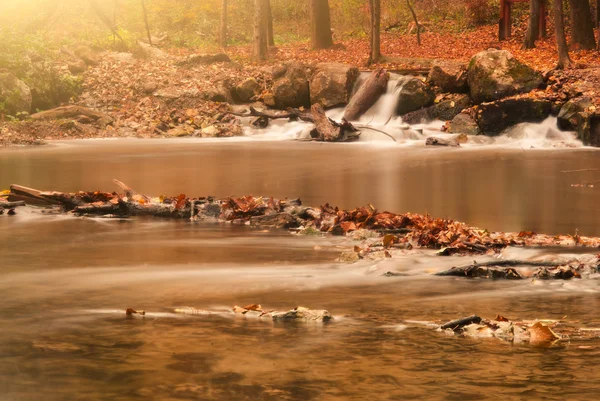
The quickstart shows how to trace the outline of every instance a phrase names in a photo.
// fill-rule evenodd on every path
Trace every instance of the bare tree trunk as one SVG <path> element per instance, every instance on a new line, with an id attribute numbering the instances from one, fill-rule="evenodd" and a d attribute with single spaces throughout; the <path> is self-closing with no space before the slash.
<path id="1" fill-rule="evenodd" d="M 221 20 L 220 27 L 220 33 L 219 40 L 221 47 L 227 47 L 227 0 L 222 0 Z"/>
<path id="2" fill-rule="evenodd" d="M 117 14 L 117 12 L 118 0 L 114 0 L 113 20 L 113 25 L 116 26 Z M 113 34 L 113 45 L 117 44 L 116 43 L 116 35 Z"/>
<path id="3" fill-rule="evenodd" d="M 148 42 L 150 46 L 152 46 L 152 42 L 148 20 L 147 12 L 145 4 L 145 0 L 141 0 L 144 18 L 144 21 L 147 34 Z"/>
<path id="4" fill-rule="evenodd" d="M 370 0 L 371 18 L 371 46 L 369 59 L 368 64 L 371 64 L 376 62 L 380 59 L 381 55 L 380 36 L 380 15 L 381 11 L 380 6 L 380 0 Z"/>
<path id="5" fill-rule="evenodd" d="M 535 48 L 535 41 L 539 38 L 540 26 L 541 0 L 530 0 L 530 11 L 528 29 L 525 38 L 523 46 L 524 49 L 531 49 Z"/>
<path id="6" fill-rule="evenodd" d="M 273 19 L 271 6 L 270 1 L 267 1 L 267 17 L 268 21 L 267 28 L 267 40 L 268 46 L 275 46 L 273 28 Z"/>
<path id="7" fill-rule="evenodd" d="M 267 4 L 269 0 L 254 0 L 255 7 L 254 24 L 254 35 L 253 56 L 253 60 L 258 62 L 267 60 L 267 24 L 268 26 L 267 17 Z"/>
<path id="8" fill-rule="evenodd" d="M 558 51 L 558 63 L 557 68 L 561 69 L 568 68 L 572 66 L 572 62 L 569 56 L 567 44 L 564 29 L 563 1 L 564 0 L 554 0 L 554 13 L 555 31 L 557 43 Z"/>
<path id="9" fill-rule="evenodd" d="M 597 49 L 600 50 L 600 0 L 596 0 L 596 27 L 598 32 Z"/>
<path id="10" fill-rule="evenodd" d="M 407 2 L 407 4 L 410 10 L 416 25 L 417 33 L 417 41 L 419 46 L 421 46 L 420 29 L 420 25 L 418 21 L 417 16 L 410 2 L 410 0 L 406 0 Z"/>
<path id="11" fill-rule="evenodd" d="M 594 33 L 594 25 L 592 19 L 592 15 L 589 0 L 569 0 L 570 5 L 571 25 L 571 48 L 577 50 L 585 49 L 586 50 L 594 49 L 596 45 Z"/>
<path id="12" fill-rule="evenodd" d="M 330 16 L 328 0 L 311 0 L 310 5 L 311 27 L 311 43 L 313 49 L 322 49 L 331 47 L 333 43 L 331 31 Z"/>
<path id="13" fill-rule="evenodd" d="M 123 38 L 119 34 L 117 29 L 118 29 L 116 25 L 112 23 L 110 19 L 104 13 L 101 8 L 98 4 L 96 0 L 90 0 L 90 3 L 92 7 L 101 21 L 111 30 L 111 32 L 123 42 L 124 42 Z"/>

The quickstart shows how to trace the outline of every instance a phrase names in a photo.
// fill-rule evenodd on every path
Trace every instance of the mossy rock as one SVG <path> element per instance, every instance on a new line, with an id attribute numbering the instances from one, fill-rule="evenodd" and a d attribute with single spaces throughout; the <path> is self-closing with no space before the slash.
<path id="1" fill-rule="evenodd" d="M 402 115 L 430 106 L 434 103 L 435 97 L 433 90 L 428 85 L 418 78 L 410 76 L 407 76 L 398 81 L 397 87 L 399 88 L 398 95 L 398 100 L 397 111 L 398 115 Z"/>
<path id="2" fill-rule="evenodd" d="M 15 115 L 23 112 L 28 113 L 31 111 L 32 99 L 32 94 L 30 88 L 22 81 L 12 74 L 8 73 L 0 73 L 0 113 L 11 115 Z"/>
<path id="3" fill-rule="evenodd" d="M 550 115 L 552 107 L 552 103 L 547 100 L 525 97 L 521 98 L 513 98 L 505 99 L 493 102 L 484 103 L 479 106 L 475 117 L 477 124 L 485 135 L 490 136 L 494 136 L 498 135 L 508 128 L 514 125 L 525 122 L 540 122 Z"/>
<path id="4" fill-rule="evenodd" d="M 543 85 L 542 75 L 513 57 L 511 53 L 505 50 L 490 49 L 476 54 L 471 60 L 468 71 L 467 79 L 471 97 L 476 104 L 494 101 L 520 93 L 526 93 Z"/>

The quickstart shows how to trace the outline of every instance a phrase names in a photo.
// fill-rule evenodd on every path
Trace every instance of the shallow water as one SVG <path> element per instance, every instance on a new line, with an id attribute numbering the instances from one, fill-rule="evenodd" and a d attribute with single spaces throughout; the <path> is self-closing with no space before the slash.
<path id="1" fill-rule="evenodd" d="M 558 282 L 488 281 L 432 277 L 430 273 L 465 262 L 424 253 L 383 261 L 365 261 L 352 265 L 337 264 L 334 258 L 354 243 L 344 238 L 295 236 L 279 230 L 257 230 L 229 225 L 132 219 L 119 221 L 48 216 L 24 209 L 16 216 L 0 216 L 1 267 L 0 272 L 0 400 L 240 400 L 545 399 L 597 399 L 596 365 L 600 358 L 600 341 L 567 342 L 552 348 L 448 337 L 414 321 L 444 321 L 474 313 L 488 318 L 500 314 L 514 319 L 563 318 L 583 327 L 600 327 L 598 313 L 600 284 L 595 280 Z M 600 235 L 597 188 L 570 185 L 596 179 L 600 165 L 597 150 L 452 149 L 405 148 L 363 144 L 345 145 L 259 142 L 239 143 L 208 143 L 184 141 L 105 141 L 69 142 L 38 149 L 13 149 L 0 152 L 0 189 L 15 183 L 37 188 L 70 191 L 85 189 L 114 190 L 111 180 L 116 177 L 143 193 L 228 196 L 249 194 L 300 197 L 308 205 L 328 202 L 348 208 L 368 203 L 395 212 L 414 211 L 455 218 L 494 230 L 526 230 Z M 327 309 L 336 317 L 331 324 L 276 324 L 222 314 L 207 316 L 177 315 L 172 310 L 186 306 L 219 311 L 251 303 L 261 303 L 267 309 L 287 310 L 298 305 Z M 146 309 L 147 316 L 125 317 L 125 308 Z M 533 255 L 527 250 L 507 250 L 507 257 Z M 381 277 L 388 270 L 406 272 L 406 277 Z"/>

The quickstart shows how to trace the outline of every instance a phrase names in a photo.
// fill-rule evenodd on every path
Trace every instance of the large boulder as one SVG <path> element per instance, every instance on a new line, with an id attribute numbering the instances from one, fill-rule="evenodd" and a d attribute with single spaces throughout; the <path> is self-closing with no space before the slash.
<path id="1" fill-rule="evenodd" d="M 274 82 L 272 90 L 274 98 L 274 104 L 276 108 L 281 109 L 303 107 L 310 107 L 310 94 L 307 68 L 303 64 L 293 62 L 277 68 L 273 73 Z"/>
<path id="2" fill-rule="evenodd" d="M 169 58 L 169 55 L 165 52 L 158 48 L 150 45 L 144 42 L 138 41 L 132 51 L 132 54 L 137 58 L 147 60 L 163 60 Z"/>
<path id="3" fill-rule="evenodd" d="M 586 112 L 582 112 L 577 114 L 577 136 L 585 145 L 589 146 L 600 147 L 600 116 L 594 113 Z"/>
<path id="4" fill-rule="evenodd" d="M 580 119 L 578 115 L 584 112 L 593 105 L 591 97 L 580 97 L 567 101 L 561 108 L 557 119 L 558 127 L 562 130 L 576 130 Z"/>
<path id="5" fill-rule="evenodd" d="M 467 78 L 467 66 L 460 62 L 449 60 L 436 60 L 433 64 L 427 79 L 430 84 L 441 88 L 443 92 L 456 93 L 465 93 L 468 91 Z"/>
<path id="6" fill-rule="evenodd" d="M 311 104 L 320 103 L 323 107 L 327 108 L 344 105 L 348 103 L 351 96 L 354 85 L 359 75 L 359 69 L 355 67 L 340 63 L 319 63 L 316 67 L 310 81 L 310 96 Z"/>
<path id="7" fill-rule="evenodd" d="M 73 53 L 87 65 L 91 66 L 95 66 L 99 64 L 100 60 L 98 53 L 94 51 L 91 47 L 83 44 L 79 44 L 73 48 Z"/>
<path id="8" fill-rule="evenodd" d="M 479 106 L 475 117 L 478 125 L 484 134 L 490 136 L 496 136 L 506 129 L 519 123 L 528 122 L 538 122 L 543 120 L 550 115 L 552 107 L 552 102 L 542 99 L 537 99 L 526 97 L 505 99 L 493 102 L 484 103 Z"/>
<path id="9" fill-rule="evenodd" d="M 515 94 L 528 92 L 542 85 L 543 83 L 542 75 L 526 65 L 517 60 L 510 52 L 503 50 L 490 49 L 477 54 L 471 59 L 468 70 L 467 79 L 471 97 L 476 104 L 498 100 Z"/>
<path id="10" fill-rule="evenodd" d="M 466 113 L 460 113 L 454 117 L 450 123 L 448 131 L 452 133 L 471 135 L 477 135 L 481 134 L 480 129 L 477 123 L 471 115 Z"/>
<path id="11" fill-rule="evenodd" d="M 258 96 L 262 90 L 261 86 L 256 79 L 251 77 L 252 78 L 248 78 L 236 86 L 232 92 L 236 101 L 240 103 L 248 103 L 252 101 L 254 97 Z"/>
<path id="12" fill-rule="evenodd" d="M 418 78 L 410 76 L 406 76 L 399 80 L 397 85 L 398 91 L 397 114 L 402 115 L 424 108 L 433 104 L 435 99 L 434 93 L 428 85 Z"/>
<path id="13" fill-rule="evenodd" d="M 30 88 L 22 81 L 15 76 L 9 73 L 0 73 L 0 113 L 5 113 L 10 115 L 14 115 L 21 112 L 31 112 L 32 106 L 32 96 Z"/>
<path id="14" fill-rule="evenodd" d="M 470 107 L 472 103 L 468 95 L 464 94 L 448 94 L 436 99 L 435 105 L 405 114 L 402 118 L 403 121 L 409 124 L 414 124 L 437 119 L 447 121 L 451 120 L 464 109 Z"/>

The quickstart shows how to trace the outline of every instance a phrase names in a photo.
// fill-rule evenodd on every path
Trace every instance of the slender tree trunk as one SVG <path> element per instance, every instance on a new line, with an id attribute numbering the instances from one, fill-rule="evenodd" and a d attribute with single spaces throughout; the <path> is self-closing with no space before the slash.
<path id="1" fill-rule="evenodd" d="M 117 27 L 110 19 L 110 18 L 105 15 L 102 9 L 99 5 L 96 0 L 90 0 L 90 3 L 92 7 L 96 13 L 98 17 L 111 31 L 111 32 L 123 42 L 125 41 L 123 39 L 118 32 L 118 28 Z"/>
<path id="2" fill-rule="evenodd" d="M 271 0 L 267 1 L 267 17 L 268 21 L 267 28 L 267 40 L 268 46 L 275 46 L 273 28 L 273 21 L 272 10 L 270 1 Z"/>
<path id="3" fill-rule="evenodd" d="M 328 0 L 311 0 L 310 3 L 311 29 L 311 43 L 313 49 L 322 49 L 330 47 L 334 44 L 333 43 L 331 31 L 330 16 Z"/>
<path id="4" fill-rule="evenodd" d="M 596 26 L 598 34 L 597 47 L 599 51 L 600 49 L 600 0 L 596 0 Z"/>
<path id="5" fill-rule="evenodd" d="M 152 46 L 152 42 L 148 20 L 147 12 L 145 4 L 145 0 L 141 0 L 142 7 L 143 11 L 144 21 L 147 34 L 148 42 L 150 46 Z"/>
<path id="6" fill-rule="evenodd" d="M 219 40 L 221 47 L 227 47 L 227 15 L 228 17 L 227 8 L 227 0 L 222 0 L 221 20 L 220 27 L 220 31 Z"/>
<path id="7" fill-rule="evenodd" d="M 571 25 L 571 48 L 578 50 L 584 49 L 587 50 L 594 49 L 596 45 L 594 33 L 594 27 L 589 0 L 569 0 L 570 5 Z"/>
<path id="8" fill-rule="evenodd" d="M 417 16 L 410 2 L 410 0 L 406 0 L 411 13 L 415 22 L 416 27 L 417 31 L 417 41 L 419 46 L 421 46 L 420 29 L 420 25 L 418 21 Z"/>
<path id="9" fill-rule="evenodd" d="M 525 38 L 523 46 L 524 49 L 531 49 L 535 48 L 535 42 L 539 37 L 540 28 L 541 0 L 530 0 L 530 11 L 528 29 Z"/>
<path id="10" fill-rule="evenodd" d="M 117 10 L 118 0 L 114 0 L 113 20 L 113 25 L 117 26 L 116 22 L 117 18 Z M 116 35 L 113 34 L 113 45 L 117 44 L 116 43 Z"/>
<path id="11" fill-rule="evenodd" d="M 571 67 L 572 63 L 568 53 L 568 49 L 564 29 L 563 1 L 563 0 L 554 0 L 554 13 L 555 31 L 557 43 L 558 51 L 558 63 L 557 68 L 562 69 Z"/>
<path id="12" fill-rule="evenodd" d="M 369 0 L 371 15 L 371 33 L 370 54 L 368 64 L 376 63 L 381 57 L 380 44 L 380 0 Z"/>
<path id="13" fill-rule="evenodd" d="M 270 0 L 254 0 L 255 7 L 254 22 L 254 31 L 253 60 L 258 62 L 267 60 L 267 28 L 268 24 L 267 17 L 267 4 Z"/>

